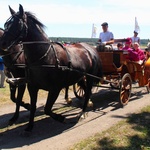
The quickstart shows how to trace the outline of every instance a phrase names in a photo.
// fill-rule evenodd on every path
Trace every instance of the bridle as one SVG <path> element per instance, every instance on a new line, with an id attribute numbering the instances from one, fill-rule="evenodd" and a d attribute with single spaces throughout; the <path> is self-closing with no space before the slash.
<path id="1" fill-rule="evenodd" d="M 8 19 L 4 25 L 5 31 L 3 36 L 7 33 L 11 35 L 15 40 L 9 45 L 5 51 L 9 50 L 10 48 L 16 44 L 19 44 L 19 40 L 20 41 L 27 36 L 27 30 L 28 32 L 27 28 L 28 29 L 26 22 L 22 19 L 17 16 L 18 15 L 14 15 L 12 16 Z M 11 24 L 11 19 L 12 21 L 13 17 L 18 19 L 19 21 L 19 26 L 20 24 L 19 29 L 19 34 L 17 35 L 13 35 L 15 34 L 9 31 L 7 30 L 9 29 L 7 29 L 10 24 Z"/>
<path id="2" fill-rule="evenodd" d="M 21 18 L 16 14 L 14 15 L 13 15 L 8 19 L 4 25 L 5 29 L 4 35 L 6 33 L 13 37 L 14 41 L 10 43 L 10 44 L 5 51 L 7 51 L 13 46 L 16 44 L 20 44 L 20 43 L 24 45 L 25 44 L 32 44 L 37 43 L 42 44 L 46 43 L 44 44 L 49 44 L 49 46 L 47 50 L 44 55 L 39 58 L 38 61 L 32 63 L 33 66 L 36 62 L 37 62 L 45 58 L 51 50 L 54 52 L 54 56 L 56 60 L 55 68 L 59 66 L 59 62 L 58 58 L 57 53 L 54 46 L 53 47 L 53 42 L 51 41 L 36 41 L 26 42 L 22 42 L 22 41 L 27 35 L 28 31 L 28 27 L 26 21 L 27 23 L 26 18 L 26 16 L 23 17 L 25 18 Z M 18 23 L 17 24 L 19 25 L 17 30 L 18 34 L 16 36 L 16 33 L 9 30 L 9 25 L 11 29 L 11 22 L 14 21 L 16 21 L 12 19 L 18 19 Z M 18 57 L 19 57 L 21 53 L 17 53 L 15 58 L 14 60 L 18 59 Z M 67 58 L 68 56 L 68 52 L 65 50 L 67 54 Z M 13 54 L 11 53 L 9 54 L 7 55 L 9 55 Z M 70 57 L 69 60 L 70 62 Z"/>

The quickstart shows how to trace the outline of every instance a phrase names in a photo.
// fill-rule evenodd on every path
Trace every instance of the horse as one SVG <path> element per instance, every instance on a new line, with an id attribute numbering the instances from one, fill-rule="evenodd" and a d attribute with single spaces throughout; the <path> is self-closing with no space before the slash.
<path id="1" fill-rule="evenodd" d="M 22 101 L 23 95 L 25 91 L 26 87 L 26 83 L 25 82 L 21 84 L 15 84 L 15 81 L 10 79 L 19 78 L 24 78 L 25 76 L 25 69 L 19 67 L 16 65 L 25 64 L 24 53 L 20 44 L 18 44 L 9 49 L 7 52 L 2 52 L 4 51 L 0 50 L 0 56 L 1 54 L 4 62 L 5 68 L 5 75 L 6 75 L 8 79 L 6 80 L 9 84 L 10 94 L 10 98 L 15 104 L 16 102 L 16 110 L 13 116 L 9 121 L 9 125 L 13 124 L 18 118 L 19 116 L 19 110 L 20 106 L 23 106 L 25 109 L 30 110 L 30 104 L 26 103 L 25 103 Z M 0 30 L 0 38 L 3 35 L 4 31 L 1 27 Z"/>
<path id="2" fill-rule="evenodd" d="M 13 116 L 9 121 L 9 125 L 12 125 L 18 119 L 19 115 L 19 110 L 20 106 L 24 107 L 25 109 L 30 110 L 30 104 L 28 103 L 24 103 L 22 100 L 26 88 L 26 84 L 27 83 L 23 82 L 21 84 L 17 82 L 16 78 L 25 78 L 25 63 L 24 52 L 21 44 L 18 44 L 9 49 L 9 50 L 7 53 L 0 50 L 0 56 L 1 54 L 4 62 L 5 68 L 5 75 L 7 76 L 7 80 L 6 80 L 9 85 L 10 93 L 10 98 L 15 104 L 16 102 L 16 110 Z M 67 103 L 71 103 L 71 101 L 68 95 L 68 88 L 70 87 L 66 87 L 65 90 L 65 101 L 66 99 Z M 0 30 L 0 37 L 3 35 L 4 31 L 1 27 Z"/>
<path id="3" fill-rule="evenodd" d="M 9 5 L 9 9 L 11 13 L 11 17 L 4 23 L 5 30 L 0 42 L 0 47 L 5 51 L 11 47 L 15 44 L 22 42 L 24 46 L 25 59 L 26 65 L 26 75 L 27 85 L 30 97 L 31 108 L 29 122 L 25 130 L 26 133 L 31 133 L 34 125 L 34 116 L 36 109 L 37 96 L 39 89 L 42 89 L 48 91 L 47 101 L 44 110 L 45 114 L 49 116 L 58 121 L 63 122 L 65 121 L 65 117 L 61 114 L 53 113 L 52 108 L 62 88 L 67 87 L 76 83 L 82 79 L 82 78 L 86 77 L 86 83 L 85 98 L 83 106 L 81 111 L 78 116 L 78 121 L 86 112 L 87 104 L 91 94 L 91 90 L 94 82 L 98 82 L 102 76 L 102 68 L 101 61 L 97 52 L 95 48 L 86 43 L 76 43 L 65 47 L 58 43 L 51 42 L 48 37 L 44 30 L 45 25 L 38 20 L 37 17 L 30 12 L 25 12 L 23 6 L 19 4 L 19 11 L 16 13 Z"/>

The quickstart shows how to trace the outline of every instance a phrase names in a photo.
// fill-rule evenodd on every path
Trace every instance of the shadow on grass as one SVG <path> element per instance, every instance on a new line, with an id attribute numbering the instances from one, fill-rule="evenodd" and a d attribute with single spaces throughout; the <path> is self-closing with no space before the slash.
<path id="1" fill-rule="evenodd" d="M 132 115 L 128 118 L 127 125 L 128 123 L 131 127 L 131 130 L 127 130 L 126 132 L 128 133 L 123 132 L 122 134 L 124 134 L 123 137 L 124 135 L 127 139 L 124 144 L 123 146 L 120 146 L 121 141 L 125 139 L 120 139 L 120 142 L 117 146 L 116 141 L 117 140 L 116 136 L 112 137 L 107 136 L 97 141 L 97 147 L 91 148 L 93 150 L 150 150 L 150 111 L 148 112 L 144 112 L 137 114 Z M 107 134 L 111 135 L 111 134 L 115 135 L 115 132 L 116 131 L 111 131 L 114 132 L 114 133 L 110 133 L 110 132 Z M 118 129 L 114 128 L 117 130 L 120 130 Z M 121 135 L 121 130 L 120 133 Z M 132 130 L 134 131 L 131 131 Z"/>

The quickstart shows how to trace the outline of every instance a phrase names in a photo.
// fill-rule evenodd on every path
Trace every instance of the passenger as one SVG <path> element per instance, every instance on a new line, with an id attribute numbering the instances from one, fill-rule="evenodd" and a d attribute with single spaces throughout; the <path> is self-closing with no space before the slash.
<path id="1" fill-rule="evenodd" d="M 122 50 L 123 48 L 123 43 L 119 42 L 117 45 L 117 50 Z"/>
<path id="2" fill-rule="evenodd" d="M 125 45 L 122 50 L 127 50 L 128 51 L 128 55 L 127 59 L 130 59 L 128 60 L 137 62 L 140 60 L 138 54 L 135 50 L 133 50 L 132 46 L 132 42 L 131 38 L 127 38 L 127 42 L 126 40 Z"/>
<path id="3" fill-rule="evenodd" d="M 112 45 L 110 45 L 114 43 L 114 37 L 113 33 L 108 30 L 108 24 L 109 23 L 105 22 L 101 24 L 103 32 L 102 31 L 99 35 L 99 40 L 97 41 L 99 41 L 101 46 L 102 46 L 106 49 L 111 49 L 112 51 Z"/>
<path id="4" fill-rule="evenodd" d="M 132 42 L 133 45 L 136 41 L 139 45 L 140 43 L 140 37 L 138 37 L 138 31 L 135 30 L 134 32 L 134 36 L 132 38 L 131 36 Z"/>
<path id="5" fill-rule="evenodd" d="M 137 42 L 136 41 L 133 45 L 134 50 L 138 53 L 139 59 L 140 61 L 144 61 L 146 58 L 144 51 L 144 50 L 141 49 L 139 43 Z"/>
<path id="6" fill-rule="evenodd" d="M 150 57 L 150 41 L 147 45 L 147 47 L 145 49 L 146 57 L 146 59 L 147 61 Z"/>
<path id="7" fill-rule="evenodd" d="M 150 90 L 150 43 L 148 43 L 146 49 L 145 47 L 146 57 L 146 61 L 144 65 L 144 75 L 146 80 L 148 80 L 148 81 L 147 85 Z"/>

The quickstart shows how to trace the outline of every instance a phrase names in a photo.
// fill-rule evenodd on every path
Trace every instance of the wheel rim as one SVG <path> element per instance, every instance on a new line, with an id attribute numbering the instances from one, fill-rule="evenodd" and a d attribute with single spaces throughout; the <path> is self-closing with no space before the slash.
<path id="1" fill-rule="evenodd" d="M 126 105 L 128 102 L 130 98 L 132 85 L 132 81 L 130 75 L 129 74 L 125 74 L 122 79 L 121 81 L 120 94 L 120 101 L 122 105 Z"/>
<path id="2" fill-rule="evenodd" d="M 77 82 L 74 86 L 73 84 L 73 88 L 75 96 L 79 99 L 83 99 L 85 95 L 85 92 L 83 88 L 79 85 L 78 84 Z"/>

